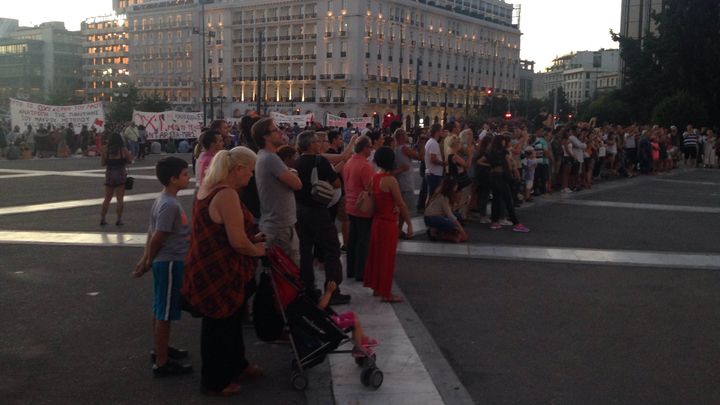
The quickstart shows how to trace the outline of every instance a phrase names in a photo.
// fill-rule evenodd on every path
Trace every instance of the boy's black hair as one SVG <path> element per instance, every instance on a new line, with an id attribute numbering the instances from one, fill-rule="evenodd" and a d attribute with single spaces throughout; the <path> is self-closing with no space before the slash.
<path id="1" fill-rule="evenodd" d="M 340 138 L 340 132 L 336 130 L 330 130 L 328 133 L 327 138 L 329 143 L 332 144 L 339 136 Z"/>
<path id="2" fill-rule="evenodd" d="M 156 165 L 156 176 L 161 183 L 165 186 L 169 185 L 172 177 L 179 177 L 183 169 L 188 168 L 188 163 L 184 160 L 180 158 L 172 156 L 168 156 L 158 161 Z"/>

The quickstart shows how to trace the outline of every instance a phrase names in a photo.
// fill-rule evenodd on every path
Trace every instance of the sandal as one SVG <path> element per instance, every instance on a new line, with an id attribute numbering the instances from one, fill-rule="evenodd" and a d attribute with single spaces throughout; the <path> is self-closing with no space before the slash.
<path id="1" fill-rule="evenodd" d="M 389 295 L 391 296 L 384 297 L 382 298 L 381 302 L 392 303 L 400 303 L 404 302 L 404 301 L 403 297 L 395 295 Z"/>
<path id="2" fill-rule="evenodd" d="M 215 391 L 203 389 L 203 393 L 209 396 L 224 397 L 229 397 L 239 395 L 242 389 L 242 387 L 238 384 L 234 383 L 230 383 L 221 391 Z"/>
<path id="3" fill-rule="evenodd" d="M 250 364 L 236 379 L 236 381 L 248 380 L 260 378 L 264 376 L 264 371 L 259 365 L 255 364 Z"/>

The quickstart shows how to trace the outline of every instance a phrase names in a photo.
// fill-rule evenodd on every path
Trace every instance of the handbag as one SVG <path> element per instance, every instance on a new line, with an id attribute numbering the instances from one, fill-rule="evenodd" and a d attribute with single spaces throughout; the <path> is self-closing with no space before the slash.
<path id="1" fill-rule="evenodd" d="M 372 180 L 367 189 L 362 191 L 359 195 L 355 206 L 357 210 L 363 213 L 372 215 L 374 213 L 375 205 L 374 199 L 371 192 L 372 188 Z"/>
<path id="2" fill-rule="evenodd" d="M 125 189 L 128 190 L 132 190 L 134 186 L 134 177 L 131 176 L 127 176 L 126 178 L 125 185 Z"/>
<path id="3" fill-rule="evenodd" d="M 328 207 L 335 198 L 336 193 L 334 187 L 328 182 L 323 180 L 319 180 L 317 166 L 320 156 L 316 156 L 315 165 L 311 173 L 311 196 L 314 201 L 319 203 L 326 207 Z"/>

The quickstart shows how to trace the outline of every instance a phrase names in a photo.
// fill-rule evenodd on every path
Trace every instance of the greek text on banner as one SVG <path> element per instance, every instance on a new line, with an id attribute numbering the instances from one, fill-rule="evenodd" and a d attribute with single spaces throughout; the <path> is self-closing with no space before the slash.
<path id="1" fill-rule="evenodd" d="M 102 131 L 105 119 L 103 106 L 101 102 L 64 106 L 55 106 L 28 102 L 10 98 L 10 105 L 11 125 L 18 126 L 23 130 L 30 124 L 35 130 L 41 125 L 45 127 L 52 125 L 58 128 L 62 126 L 66 127 L 72 122 L 75 133 L 79 133 L 83 125 L 87 125 L 88 129 L 94 126 Z"/>

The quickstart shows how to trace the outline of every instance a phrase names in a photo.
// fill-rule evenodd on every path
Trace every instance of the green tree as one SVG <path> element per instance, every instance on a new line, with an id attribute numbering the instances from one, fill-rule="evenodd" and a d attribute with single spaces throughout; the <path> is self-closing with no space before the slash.
<path id="1" fill-rule="evenodd" d="M 140 111 L 153 112 L 161 112 L 166 111 L 171 109 L 172 107 L 168 102 L 160 97 L 156 92 L 151 96 L 144 96 L 137 104 L 136 109 Z"/>
<path id="2" fill-rule="evenodd" d="M 132 120 L 132 115 L 139 98 L 137 88 L 131 84 L 114 98 L 109 107 L 108 116 L 108 120 L 113 123 L 120 123 Z"/>
<path id="3" fill-rule="evenodd" d="M 688 92 L 683 91 L 660 101 L 653 110 L 652 119 L 653 123 L 667 127 L 675 125 L 682 129 L 689 124 L 698 126 L 707 124 L 707 115 L 702 101 L 695 97 L 691 96 Z"/>
<path id="4" fill-rule="evenodd" d="M 661 12 L 652 16 L 657 25 L 657 34 L 650 33 L 641 41 L 612 33 L 613 39 L 619 42 L 622 57 L 625 64 L 625 84 L 619 97 L 631 107 L 631 114 L 634 119 L 645 121 L 652 117 L 658 101 L 685 92 L 692 98 L 696 99 L 705 107 L 701 110 L 713 117 L 720 115 L 720 78 L 715 67 L 720 56 L 720 0 L 674 0 L 665 2 Z"/>

